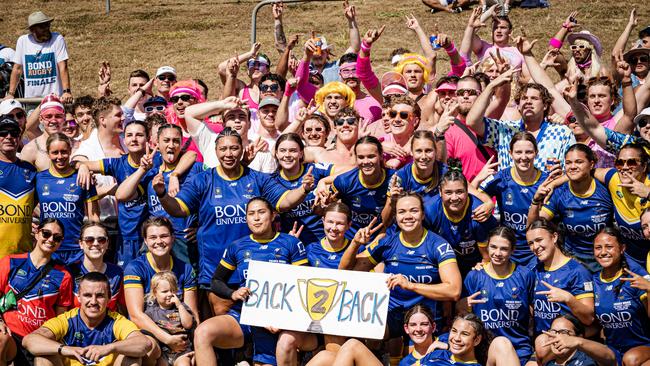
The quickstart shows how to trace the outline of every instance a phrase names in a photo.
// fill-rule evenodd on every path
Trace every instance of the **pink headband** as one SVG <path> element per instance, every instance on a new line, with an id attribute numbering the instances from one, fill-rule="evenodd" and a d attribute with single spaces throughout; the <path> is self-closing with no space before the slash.
<path id="1" fill-rule="evenodd" d="M 179 87 L 177 88 L 176 88 L 170 92 L 170 97 L 176 96 L 177 95 L 183 93 L 189 94 L 198 100 L 200 96 L 198 92 L 194 89 L 186 87 Z"/>
<path id="2" fill-rule="evenodd" d="M 41 114 L 46 110 L 51 109 L 55 109 L 61 112 L 64 112 L 64 108 L 63 104 L 60 103 L 55 101 L 47 101 L 40 106 L 41 110 Z"/>
<path id="3" fill-rule="evenodd" d="M 436 92 L 446 90 L 457 90 L 457 86 L 454 84 L 445 82 L 435 89 Z"/>

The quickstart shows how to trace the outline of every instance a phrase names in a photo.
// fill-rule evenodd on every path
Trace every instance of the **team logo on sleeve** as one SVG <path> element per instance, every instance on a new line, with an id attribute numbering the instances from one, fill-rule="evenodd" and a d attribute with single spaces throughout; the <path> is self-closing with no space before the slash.
<path id="1" fill-rule="evenodd" d="M 584 282 L 583 284 L 585 291 L 593 291 L 593 284 L 590 280 L 589 282 Z"/>
<path id="2" fill-rule="evenodd" d="M 513 205 L 514 203 L 514 198 L 512 192 L 508 191 L 506 194 L 505 204 L 508 205 Z"/>
<path id="3" fill-rule="evenodd" d="M 48 184 L 44 184 L 42 187 L 42 195 L 45 196 L 49 196 L 50 192 L 50 188 Z"/>
<path id="4" fill-rule="evenodd" d="M 220 187 L 216 187 L 214 191 L 214 197 L 217 198 L 222 198 L 222 192 Z"/>

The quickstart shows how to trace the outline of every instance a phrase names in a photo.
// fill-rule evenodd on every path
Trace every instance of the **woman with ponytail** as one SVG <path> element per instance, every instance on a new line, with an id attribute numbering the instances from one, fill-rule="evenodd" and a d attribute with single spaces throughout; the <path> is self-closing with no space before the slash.
<path id="1" fill-rule="evenodd" d="M 606 226 L 597 233 L 594 242 L 594 256 L 603 269 L 599 272 L 593 275 L 595 302 L 595 314 L 603 329 L 607 345 L 617 353 L 617 359 L 622 359 L 624 366 L 640 365 L 650 360 L 650 322 L 649 315 L 650 309 L 647 298 L 650 283 L 646 278 L 648 273 L 635 262 L 626 260 L 624 241 L 618 229 L 611 226 Z"/>

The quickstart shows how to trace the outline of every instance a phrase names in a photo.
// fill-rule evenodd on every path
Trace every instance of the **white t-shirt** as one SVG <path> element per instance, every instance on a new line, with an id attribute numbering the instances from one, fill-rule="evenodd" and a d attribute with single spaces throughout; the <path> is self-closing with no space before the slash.
<path id="1" fill-rule="evenodd" d="M 57 67 L 57 63 L 68 59 L 68 53 L 64 38 L 59 33 L 53 32 L 49 41 L 44 43 L 37 43 L 31 34 L 20 36 L 17 41 L 15 54 L 13 58 L 13 63 L 22 65 L 25 82 L 25 97 L 42 97 L 53 93 L 60 96 L 63 91 L 60 75 Z"/>
<path id="2" fill-rule="evenodd" d="M 72 160 L 77 156 L 84 156 L 90 161 L 98 161 L 107 158 L 100 143 L 98 136 L 98 130 L 96 127 L 91 133 L 88 139 L 81 142 L 79 146 L 73 154 L 70 160 Z M 117 202 L 114 196 L 106 196 L 99 201 L 100 211 L 100 219 L 103 220 L 109 217 L 117 217 Z M 110 176 L 95 174 L 96 184 L 97 187 L 110 186 L 116 183 L 115 179 Z"/>
<path id="3" fill-rule="evenodd" d="M 14 58 L 15 52 L 12 48 L 6 47 L 0 50 L 0 65 L 4 64 L 6 62 L 12 62 L 13 58 Z"/>
<path id="4" fill-rule="evenodd" d="M 218 134 L 209 129 L 204 123 L 199 128 L 197 132 L 193 137 L 195 142 L 203 156 L 205 167 L 213 168 L 219 165 L 216 155 L 216 139 Z M 273 150 L 273 145 L 269 144 L 269 151 L 263 152 L 258 152 L 252 162 L 248 166 L 249 168 L 266 173 L 271 173 L 276 171 L 277 167 L 277 163 L 271 151 Z"/>

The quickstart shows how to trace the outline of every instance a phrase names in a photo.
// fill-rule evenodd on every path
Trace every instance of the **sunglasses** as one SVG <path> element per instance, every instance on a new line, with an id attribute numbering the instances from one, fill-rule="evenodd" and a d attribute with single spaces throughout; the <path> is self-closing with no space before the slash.
<path id="1" fill-rule="evenodd" d="M 570 48 L 571 51 L 580 50 L 582 50 L 588 47 L 585 45 L 580 44 L 578 45 L 571 45 Z"/>
<path id="2" fill-rule="evenodd" d="M 194 99 L 194 97 L 188 94 L 185 94 L 181 95 L 177 95 L 170 98 L 170 100 L 172 103 L 176 103 L 180 100 L 184 101 L 185 102 L 189 102 L 189 101 Z"/>
<path id="3" fill-rule="evenodd" d="M 647 55 L 638 55 L 640 56 L 635 56 L 630 58 L 630 64 L 647 63 L 650 61 L 650 57 Z"/>
<path id="4" fill-rule="evenodd" d="M 157 78 L 158 80 L 163 81 L 167 80 L 172 82 L 176 80 L 176 76 L 170 74 L 168 75 L 159 75 Z"/>
<path id="5" fill-rule="evenodd" d="M 347 118 L 340 118 L 335 120 L 334 122 L 335 126 L 342 126 L 346 124 L 346 123 L 349 125 L 355 125 L 357 122 L 357 118 L 353 117 L 349 117 Z"/>
<path id="6" fill-rule="evenodd" d="M 637 158 L 632 158 L 630 159 L 616 159 L 614 163 L 615 168 L 619 169 L 625 167 L 627 164 L 627 167 L 631 168 L 635 168 L 641 165 L 641 159 Z"/>
<path id="7" fill-rule="evenodd" d="M 263 84 L 259 87 L 261 92 L 269 92 L 269 91 L 274 93 L 278 91 L 280 88 L 279 84 L 277 84 L 273 83 L 275 84 Z"/>
<path id="8" fill-rule="evenodd" d="M 388 112 L 389 117 L 392 118 L 396 118 L 399 114 L 400 119 L 405 120 L 406 120 L 411 117 L 411 113 L 409 112 L 404 111 L 398 112 L 394 110 L 392 110 Z"/>
<path id="9" fill-rule="evenodd" d="M 325 131 L 324 128 L 320 127 L 315 127 L 317 128 L 306 128 L 305 127 L 304 132 L 309 134 L 310 133 L 314 132 L 319 133 L 323 133 Z"/>
<path id="10" fill-rule="evenodd" d="M 252 69 L 256 68 L 260 70 L 265 69 L 268 67 L 268 63 L 258 61 L 254 60 L 249 60 L 247 63 L 247 65 L 248 69 Z"/>
<path id="11" fill-rule="evenodd" d="M 96 242 L 103 245 L 103 244 L 107 243 L 108 239 L 106 236 L 100 236 L 96 237 L 90 236 L 86 236 L 82 238 L 82 240 L 86 245 L 90 245 Z"/>
<path id="12" fill-rule="evenodd" d="M 151 113 L 155 111 L 162 112 L 165 110 L 165 106 L 159 105 L 157 106 L 146 106 L 144 109 L 145 113 Z"/>
<path id="13" fill-rule="evenodd" d="M 10 135 L 11 137 L 16 138 L 20 137 L 20 131 L 11 129 L 13 130 L 1 130 L 0 133 L 0 138 L 5 138 Z"/>
<path id="14" fill-rule="evenodd" d="M 60 119 L 64 119 L 65 117 L 65 115 L 61 114 L 47 114 L 45 115 L 41 115 L 41 118 L 45 120 Z"/>
<path id="15" fill-rule="evenodd" d="M 15 120 L 21 119 L 26 117 L 26 113 L 22 111 L 20 111 L 13 114 L 9 114 L 7 115 L 14 117 L 12 118 L 17 119 Z"/>
<path id="16" fill-rule="evenodd" d="M 647 124 L 648 126 L 649 122 L 648 119 L 641 119 L 640 121 L 639 119 L 638 126 L 640 128 L 644 128 Z"/>
<path id="17" fill-rule="evenodd" d="M 52 237 L 54 242 L 61 242 L 64 238 L 65 237 L 61 234 L 53 234 L 52 231 L 45 229 L 41 229 L 40 231 L 43 238 L 47 240 L 48 239 L 51 237 Z"/>
<path id="18" fill-rule="evenodd" d="M 474 89 L 457 89 L 456 92 L 456 96 L 463 96 L 466 94 L 468 94 L 470 96 L 477 96 L 478 94 L 478 90 Z"/>

